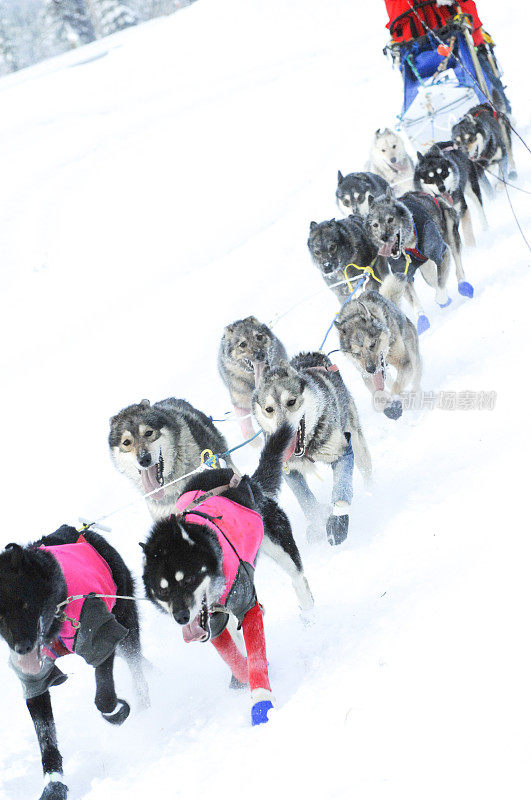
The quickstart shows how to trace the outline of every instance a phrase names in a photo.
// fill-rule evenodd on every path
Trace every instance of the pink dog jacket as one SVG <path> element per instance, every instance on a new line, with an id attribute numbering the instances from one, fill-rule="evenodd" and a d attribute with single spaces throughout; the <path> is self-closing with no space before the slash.
<path id="1" fill-rule="evenodd" d="M 117 589 L 107 562 L 81 535 L 76 543 L 56 546 L 43 546 L 39 548 L 52 554 L 60 564 L 67 586 L 67 596 L 93 593 L 100 594 L 116 595 Z M 74 641 L 76 630 L 69 620 L 65 620 L 62 625 L 58 636 L 51 649 L 43 648 L 46 655 L 54 658 L 67 653 L 55 651 L 60 649 L 54 645 L 59 644 L 69 653 L 74 653 Z M 67 616 L 79 622 L 84 599 L 73 601 L 62 609 Z M 102 598 L 108 610 L 112 611 L 116 601 L 112 598 Z"/>
<path id="2" fill-rule="evenodd" d="M 207 499 L 198 506 L 197 510 L 212 517 L 222 517 L 212 522 L 199 515 L 194 515 L 193 510 L 186 514 L 186 522 L 207 526 L 216 534 L 223 553 L 223 562 L 222 566 L 225 579 L 225 587 L 219 602 L 223 604 L 235 580 L 240 564 L 236 551 L 242 560 L 254 566 L 257 552 L 263 540 L 264 532 L 262 517 L 256 512 L 222 496 L 214 496 Z M 178 500 L 176 506 L 177 514 L 191 503 L 198 500 L 205 492 L 198 490 L 184 493 Z"/>

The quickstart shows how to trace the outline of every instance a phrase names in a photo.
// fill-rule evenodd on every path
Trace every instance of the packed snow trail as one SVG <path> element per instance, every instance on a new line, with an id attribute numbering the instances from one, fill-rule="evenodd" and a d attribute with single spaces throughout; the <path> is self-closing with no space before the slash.
<path id="1" fill-rule="evenodd" d="M 400 78 L 380 54 L 385 41 L 383 2 L 366 4 L 362 18 L 353 2 L 203 0 L 184 10 L 0 81 L 3 154 L 0 245 L 3 264 L 2 371 L 9 383 L 3 394 L 4 522 L 0 543 L 29 541 L 81 516 L 94 518 L 138 496 L 110 464 L 106 441 L 110 414 L 143 397 L 182 396 L 207 413 L 220 417 L 231 405 L 216 372 L 216 352 L 224 324 L 251 313 L 266 321 L 324 285 L 306 250 L 309 223 L 339 216 L 334 201 L 336 173 L 363 169 L 374 129 L 392 125 L 400 105 Z M 281 499 L 292 520 L 316 603 L 314 625 L 302 625 L 289 579 L 265 558 L 257 570 L 257 593 L 264 604 L 270 675 L 278 706 L 269 725 L 250 729 L 248 695 L 228 691 L 228 673 L 211 646 L 185 646 L 174 622 L 142 602 L 144 654 L 152 662 L 150 711 L 132 715 L 120 730 L 107 726 L 93 706 L 93 670 L 73 656 L 61 662 L 71 679 L 52 693 L 69 797 L 95 800 L 206 796 L 228 800 L 239 786 L 258 799 L 292 795 L 311 798 L 527 797 L 530 707 L 528 638 L 527 433 L 526 353 L 530 260 L 503 193 L 487 204 L 490 232 L 478 235 L 479 248 L 465 251 L 465 269 L 477 292 L 471 302 L 458 296 L 453 275 L 450 282 L 454 303 L 441 312 L 419 278 L 417 285 L 433 326 L 421 339 L 425 391 L 497 391 L 495 411 L 412 411 L 395 423 L 373 411 L 368 393 L 352 366 L 338 354 L 337 362 L 357 402 L 376 473 L 371 496 L 356 479 L 349 538 L 341 548 L 305 544 L 303 516 L 286 488 Z M 37 742 L 4 646 L 0 765 L 0 798 L 38 798 L 41 784 Z M 481 16 L 496 40 L 520 134 L 531 140 L 526 54 L 514 45 L 523 21 L 521 4 L 482 0 Z M 275 330 L 291 354 L 318 346 L 338 306 L 331 292 L 325 291 L 280 320 Z M 138 576 L 150 517 L 142 503 L 113 518 L 110 538 Z M 531 157 L 515 142 L 520 186 L 531 190 Z M 523 230 L 531 231 L 528 196 L 509 190 Z M 129 677 L 122 661 L 117 662 L 117 693 L 131 699 Z M 252 471 L 258 454 L 250 448 L 238 451 L 237 465 Z M 329 494 L 329 474 L 313 487 L 324 500 Z M 239 442 L 238 426 L 223 426 L 231 446 Z M 106 56 L 84 63 L 100 47 Z"/>

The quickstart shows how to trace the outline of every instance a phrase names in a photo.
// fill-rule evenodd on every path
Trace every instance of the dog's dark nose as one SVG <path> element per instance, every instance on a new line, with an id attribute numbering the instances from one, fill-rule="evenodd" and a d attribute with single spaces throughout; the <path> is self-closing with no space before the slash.
<path id="1" fill-rule="evenodd" d="M 374 374 L 376 371 L 376 365 L 371 363 L 366 363 L 366 371 L 370 374 Z"/>
<path id="2" fill-rule="evenodd" d="M 145 451 L 141 451 L 138 455 L 138 460 L 139 464 L 143 467 L 147 467 L 150 466 L 151 462 L 151 456 L 149 452 Z"/>
<path id="3" fill-rule="evenodd" d="M 254 362 L 259 364 L 265 362 L 265 356 L 266 358 L 265 351 L 263 350 L 259 350 L 255 352 L 254 357 Z"/>
<path id="4" fill-rule="evenodd" d="M 176 622 L 181 625 L 185 625 L 189 622 L 190 616 L 189 612 L 186 608 L 181 610 L 174 610 L 173 615 Z"/>
<path id="5" fill-rule="evenodd" d="M 26 654 L 32 651 L 34 646 L 33 642 L 28 639 L 24 639 L 15 645 L 14 649 L 17 654 L 22 655 Z"/>
<path id="6" fill-rule="evenodd" d="M 391 157 L 390 161 L 392 162 L 390 163 L 396 163 L 397 160 L 395 156 Z"/>

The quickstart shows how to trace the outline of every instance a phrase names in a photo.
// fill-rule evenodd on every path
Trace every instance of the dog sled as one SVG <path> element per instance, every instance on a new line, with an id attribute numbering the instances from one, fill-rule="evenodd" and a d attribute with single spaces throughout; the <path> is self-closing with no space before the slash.
<path id="1" fill-rule="evenodd" d="M 481 63 L 473 43 L 466 20 L 456 20 L 437 31 L 436 35 L 430 33 L 412 41 L 395 52 L 403 78 L 404 90 L 403 107 L 399 115 L 400 125 L 416 149 L 423 151 L 437 141 L 451 139 L 451 128 L 472 107 L 480 103 L 492 101 L 503 110 L 503 99 L 496 97 L 499 93 L 493 81 L 493 75 L 499 85 L 500 72 L 492 50 L 491 43 L 486 43 L 489 72 Z"/>

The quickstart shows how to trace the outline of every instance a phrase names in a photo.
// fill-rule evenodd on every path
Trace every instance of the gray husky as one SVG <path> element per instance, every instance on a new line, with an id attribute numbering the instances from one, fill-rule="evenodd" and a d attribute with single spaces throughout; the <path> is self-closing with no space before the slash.
<path id="1" fill-rule="evenodd" d="M 274 433 L 284 422 L 288 422 L 296 432 L 285 453 L 287 475 L 286 480 L 296 496 L 309 523 L 308 538 L 314 537 L 325 525 L 329 544 L 339 544 L 346 538 L 348 531 L 348 508 L 353 496 L 353 476 L 354 460 L 366 480 L 371 478 L 371 458 L 360 424 L 355 404 L 336 367 L 327 356 L 319 352 L 297 354 L 289 363 L 285 362 L 264 372 L 260 383 L 253 396 L 253 413 L 266 435 Z M 304 474 L 313 470 L 316 461 L 331 465 L 333 473 L 332 508 L 323 508 L 309 488 Z"/>
<path id="2" fill-rule="evenodd" d="M 436 302 L 442 307 L 447 306 L 450 302 L 446 288 L 450 266 L 450 252 L 441 235 L 437 225 L 435 204 L 431 214 L 418 199 L 405 196 L 397 201 L 388 189 L 385 195 L 370 201 L 370 210 L 366 220 L 366 228 L 378 250 L 379 255 L 386 257 L 392 272 L 402 277 L 399 290 L 391 299 L 398 299 L 402 294 L 406 296 L 417 316 L 417 329 L 420 334 L 429 327 L 429 321 L 422 308 L 413 286 L 413 278 L 418 268 L 428 284 L 436 289 L 435 296 Z"/>
<path id="3" fill-rule="evenodd" d="M 350 301 L 342 308 L 335 321 L 338 330 L 341 350 L 349 357 L 360 372 L 365 384 L 373 396 L 377 392 L 385 392 L 386 364 L 390 365 L 396 369 L 396 377 L 390 389 L 392 395 L 401 394 L 409 385 L 414 392 L 418 392 L 422 371 L 417 332 L 415 327 L 396 305 L 381 294 L 374 291 L 365 291 L 357 298 Z M 399 418 L 402 411 L 401 401 L 389 399 L 383 408 L 384 414 L 393 419 Z"/>
<path id="4" fill-rule="evenodd" d="M 338 184 L 336 192 L 336 198 L 338 206 L 343 213 L 347 216 L 353 213 L 357 213 L 364 217 L 368 212 L 369 207 L 368 202 L 369 195 L 375 197 L 384 193 L 390 185 L 382 176 L 369 172 L 361 172 L 351 173 L 345 176 L 338 170 Z"/>
<path id="5" fill-rule="evenodd" d="M 202 452 L 208 448 L 214 453 L 226 452 L 228 448 L 226 441 L 216 428 L 210 418 L 183 399 L 168 398 L 151 405 L 148 399 L 126 407 L 110 419 L 109 444 L 113 461 L 117 469 L 131 479 L 139 491 L 144 494 L 155 492 L 145 499 L 153 519 L 166 518 L 174 509 L 175 503 L 182 490 L 182 483 L 178 482 L 168 486 L 174 479 L 191 471 L 200 465 Z M 233 468 L 232 461 L 227 457 L 227 464 Z"/>
<path id="6" fill-rule="evenodd" d="M 350 294 L 351 290 L 345 278 L 345 270 L 353 285 L 364 274 L 363 270 L 371 265 L 380 282 L 389 272 L 384 258 L 377 258 L 377 249 L 366 232 L 363 218 L 358 214 L 352 214 L 346 218 L 339 220 L 334 219 L 318 223 L 311 221 L 307 245 L 314 262 L 319 269 L 326 284 L 334 293 L 339 301 L 343 302 Z M 371 280 L 374 289 L 378 284 Z"/>
<path id="7" fill-rule="evenodd" d="M 413 182 L 414 168 L 413 161 L 407 152 L 402 139 L 397 133 L 385 128 L 382 132 L 379 128 L 375 133 L 369 160 L 368 169 L 384 178 L 397 193 L 401 194 L 414 188 Z"/>
<path id="8" fill-rule="evenodd" d="M 251 420 L 251 400 L 254 389 L 258 384 L 264 368 L 274 365 L 282 359 L 287 359 L 287 354 L 283 345 L 268 326 L 258 321 L 253 315 L 244 319 L 236 321 L 225 327 L 218 352 L 218 368 L 220 376 L 228 389 L 235 412 L 239 419 L 242 433 L 245 439 L 253 436 L 254 432 Z"/>

